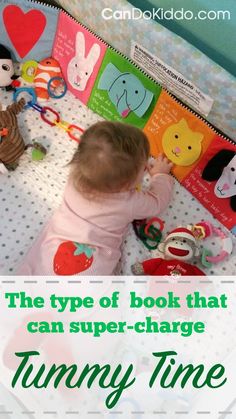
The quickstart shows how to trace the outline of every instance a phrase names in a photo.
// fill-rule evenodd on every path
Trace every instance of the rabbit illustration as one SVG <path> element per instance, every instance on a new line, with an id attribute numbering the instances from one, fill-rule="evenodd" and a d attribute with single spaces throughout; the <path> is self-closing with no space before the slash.
<path id="1" fill-rule="evenodd" d="M 87 57 L 85 57 L 85 38 L 83 32 L 77 32 L 75 46 L 75 56 L 71 60 L 68 65 L 67 72 L 68 81 L 73 88 L 80 91 L 84 91 L 86 87 L 88 81 L 92 73 L 95 66 L 100 55 L 100 47 L 97 43 L 93 44 L 93 45 L 88 53 Z"/>

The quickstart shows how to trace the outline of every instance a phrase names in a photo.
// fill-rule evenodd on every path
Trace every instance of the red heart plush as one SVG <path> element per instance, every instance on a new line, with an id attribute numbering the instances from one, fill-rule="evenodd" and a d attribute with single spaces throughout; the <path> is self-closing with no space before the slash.
<path id="1" fill-rule="evenodd" d="M 33 9 L 25 13 L 20 7 L 13 5 L 9 5 L 4 8 L 3 15 L 3 19 L 6 30 L 11 41 L 15 49 L 21 58 L 24 58 L 31 50 L 37 42 L 41 36 L 45 28 L 47 22 L 45 15 L 41 11 Z"/>

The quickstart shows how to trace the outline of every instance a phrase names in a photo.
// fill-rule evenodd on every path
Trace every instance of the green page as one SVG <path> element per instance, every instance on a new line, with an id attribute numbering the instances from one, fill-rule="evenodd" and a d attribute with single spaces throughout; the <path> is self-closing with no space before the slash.
<path id="1" fill-rule="evenodd" d="M 88 103 L 88 107 L 100 115 L 109 120 L 118 121 L 134 125 L 140 128 L 144 127 L 150 116 L 161 92 L 161 87 L 145 75 L 128 60 L 115 51 L 108 49 L 106 53 L 96 80 Z"/>

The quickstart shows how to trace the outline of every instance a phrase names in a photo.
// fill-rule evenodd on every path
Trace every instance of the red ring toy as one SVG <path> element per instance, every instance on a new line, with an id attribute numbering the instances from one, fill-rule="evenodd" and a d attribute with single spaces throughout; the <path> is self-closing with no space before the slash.
<path id="1" fill-rule="evenodd" d="M 144 231 L 147 237 L 151 239 L 153 239 L 154 238 L 152 234 L 150 236 L 149 230 L 151 225 L 155 223 L 156 222 L 158 222 L 159 226 L 158 229 L 161 231 L 163 231 L 164 227 L 164 222 L 160 219 L 158 217 L 154 217 L 150 219 L 147 223 L 144 229 Z"/>
<path id="2" fill-rule="evenodd" d="M 84 132 L 85 131 L 81 128 L 77 126 L 72 124 L 73 125 L 69 125 L 68 128 L 68 134 L 71 139 L 77 141 L 79 144 L 80 140 L 81 139 L 79 139 L 70 132 L 73 130 L 77 131 L 76 130 L 80 132 L 80 134 Z"/>
<path id="3" fill-rule="evenodd" d="M 42 119 L 51 126 L 54 126 L 56 121 L 57 124 L 58 123 L 60 122 L 60 117 L 58 113 L 51 108 L 49 107 L 43 107 L 44 112 L 41 112 L 40 114 Z M 46 115 L 47 111 L 48 111 L 55 115 L 56 117 L 56 118 L 53 122 L 46 118 Z"/>

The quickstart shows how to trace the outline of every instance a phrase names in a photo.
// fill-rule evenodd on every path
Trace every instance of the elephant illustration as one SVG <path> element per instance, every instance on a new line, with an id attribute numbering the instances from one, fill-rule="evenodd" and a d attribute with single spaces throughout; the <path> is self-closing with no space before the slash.
<path id="1" fill-rule="evenodd" d="M 98 89 L 107 91 L 110 99 L 115 106 L 120 115 L 124 118 L 128 116 L 132 110 L 138 117 L 142 117 L 148 109 L 153 99 L 153 93 L 145 88 L 138 78 L 132 74 L 128 72 L 123 73 L 118 70 L 111 62 L 106 67 L 99 81 Z"/>

